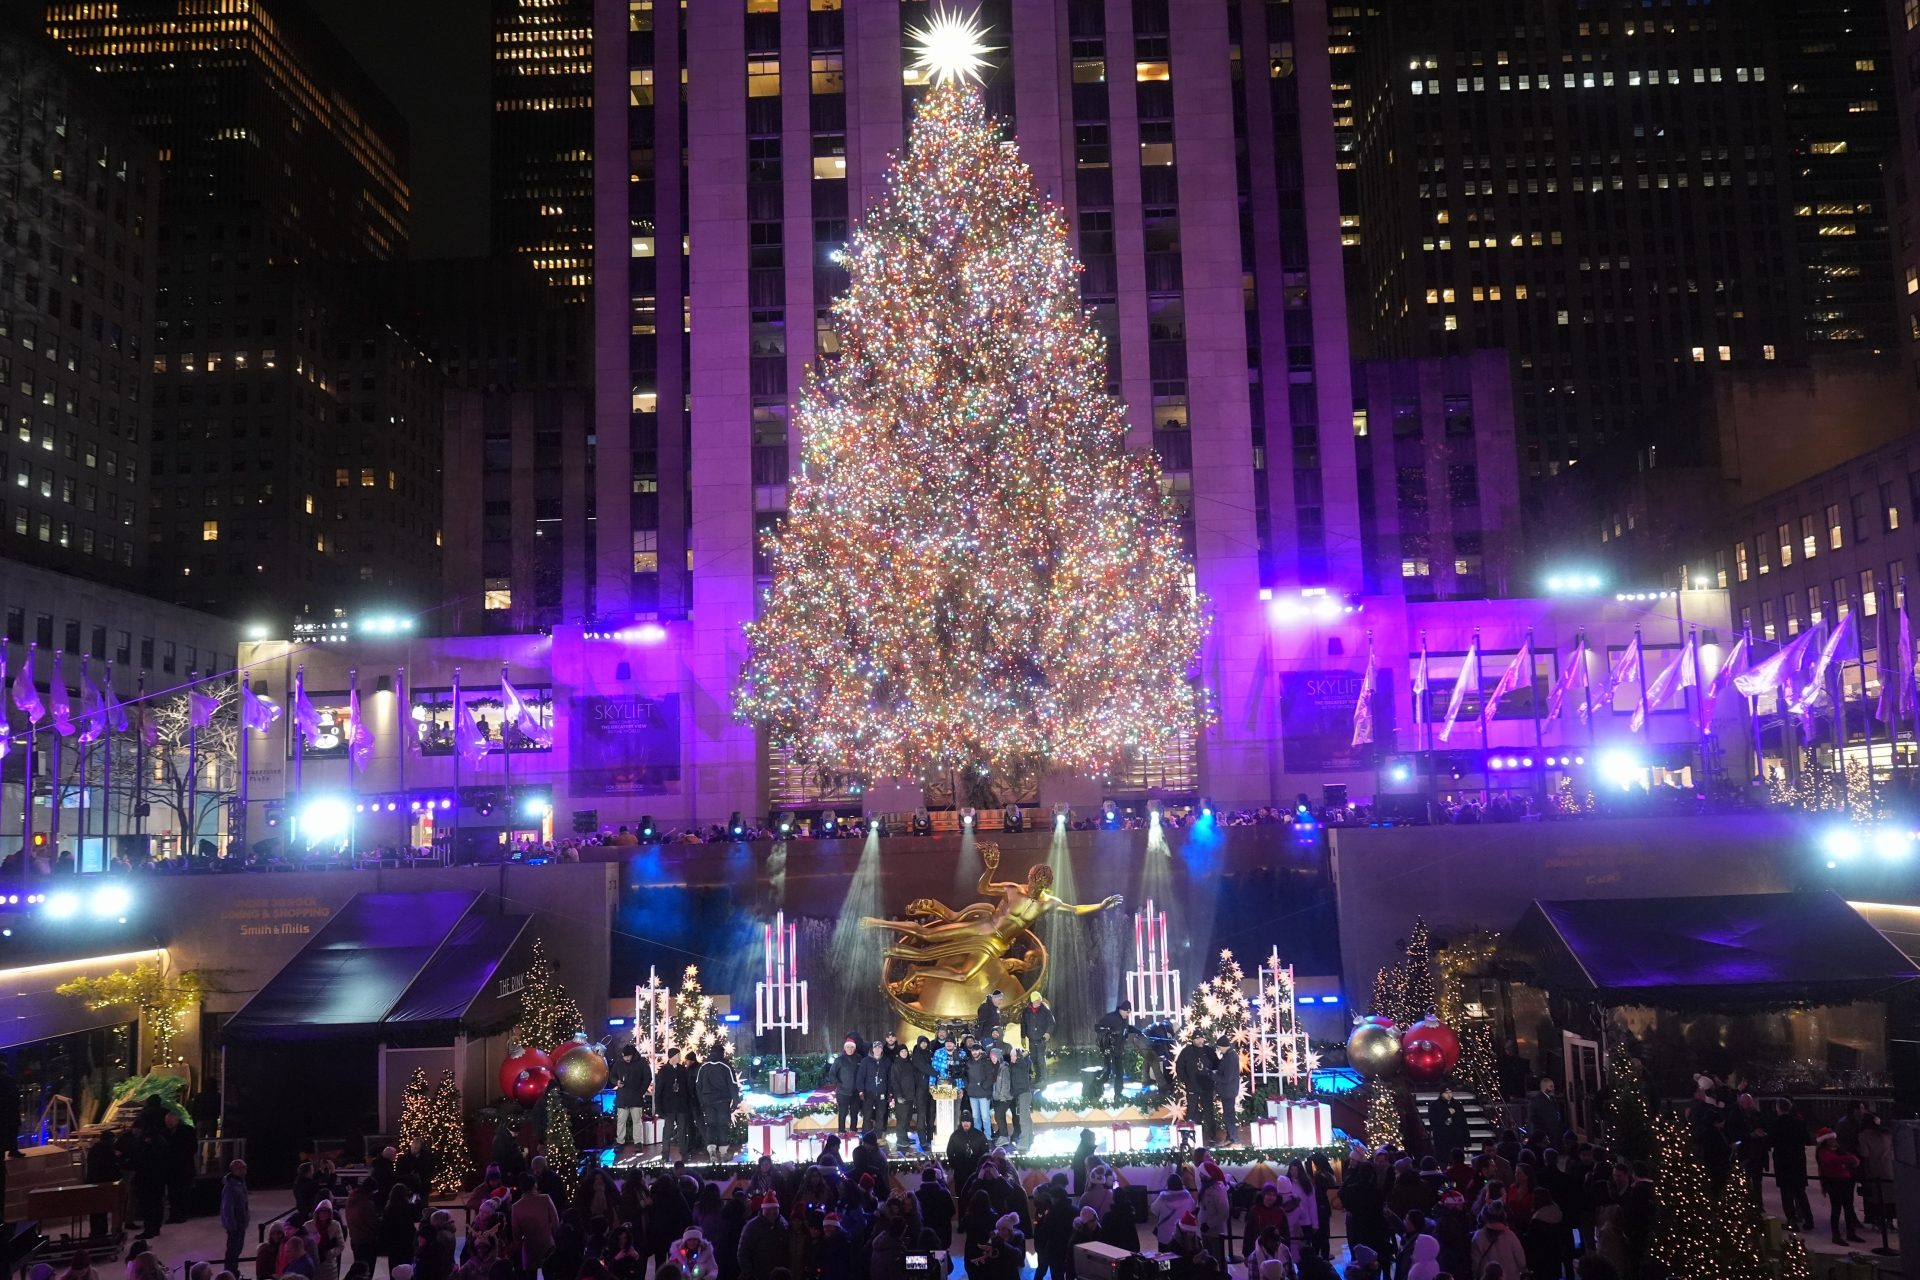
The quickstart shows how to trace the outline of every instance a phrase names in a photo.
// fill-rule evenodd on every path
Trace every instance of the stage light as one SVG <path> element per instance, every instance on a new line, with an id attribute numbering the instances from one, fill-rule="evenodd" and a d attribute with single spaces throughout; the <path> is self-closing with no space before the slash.
<path id="1" fill-rule="evenodd" d="M 915 836 L 930 836 L 932 832 L 932 824 L 930 812 L 923 806 L 916 810 L 910 821 L 910 831 Z"/>
<path id="2" fill-rule="evenodd" d="M 868 825 L 870 834 L 877 838 L 884 837 L 888 834 L 888 824 L 885 814 L 872 814 Z"/>
<path id="3" fill-rule="evenodd" d="M 300 828 L 308 842 L 336 840 L 345 837 L 351 824 L 351 816 L 344 801 L 334 797 L 324 797 L 310 800 L 300 812 Z"/>
<path id="4" fill-rule="evenodd" d="M 1892 860 L 1905 857 L 1910 850 L 1910 840 L 1906 834 L 1897 830 L 1884 829 L 1874 834 L 1873 847 L 1876 854 L 1884 859 Z"/>
<path id="5" fill-rule="evenodd" d="M 1024 828 L 1024 812 L 1017 803 L 1009 803 L 1006 807 L 1003 814 L 1003 829 L 1009 832 L 1021 832 Z"/>
<path id="6" fill-rule="evenodd" d="M 1502 761 L 1497 757 L 1489 757 L 1488 764 L 1490 770 L 1495 771 L 1500 771 L 1503 767 Z"/>
<path id="7" fill-rule="evenodd" d="M 246 630 L 247 639 L 258 641 L 267 639 L 271 633 L 267 624 L 261 623 L 255 623 L 248 626 Z"/>
<path id="8" fill-rule="evenodd" d="M 732 839 L 741 839 L 746 832 L 740 811 L 731 811 L 728 823 L 728 829 Z"/>
<path id="9" fill-rule="evenodd" d="M 1412 780 L 1412 769 L 1407 764 L 1397 764 L 1391 768 L 1390 776 L 1393 781 L 1402 783 Z"/>
<path id="10" fill-rule="evenodd" d="M 1116 805 L 1110 800 L 1105 800 L 1102 805 L 1102 812 L 1101 821 L 1104 828 L 1111 829 L 1118 828 L 1120 821 L 1120 814 Z"/>
<path id="11" fill-rule="evenodd" d="M 124 915 L 132 906 L 132 895 L 126 888 L 116 885 L 111 885 L 95 890 L 91 896 L 89 907 L 91 914 L 97 917 L 116 917 Z"/>
<path id="12" fill-rule="evenodd" d="M 774 826 L 778 834 L 782 837 L 789 836 L 794 828 L 791 815 L 785 812 L 781 812 L 777 816 Z"/>
<path id="13" fill-rule="evenodd" d="M 974 807 L 969 806 L 961 810 L 961 824 L 964 829 L 974 829 L 977 814 Z"/>
<path id="14" fill-rule="evenodd" d="M 1056 832 L 1066 830 L 1069 824 L 1071 812 L 1071 806 L 1063 803 L 1054 805 L 1054 828 Z"/>
<path id="15" fill-rule="evenodd" d="M 640 821 L 640 837 L 645 840 L 652 840 L 655 835 L 655 823 L 652 814 L 643 814 Z"/>
<path id="16" fill-rule="evenodd" d="M 838 829 L 837 816 L 834 810 L 828 809 L 823 811 L 821 822 L 821 830 L 824 837 L 833 837 Z"/>
<path id="17" fill-rule="evenodd" d="M 1641 775 L 1645 767 L 1641 760 L 1630 751 L 1615 749 L 1603 753 L 1599 761 L 1599 767 L 1602 778 L 1610 785 L 1625 790 L 1641 782 Z"/>
<path id="18" fill-rule="evenodd" d="M 1551 594 L 1567 594 L 1599 591 L 1603 585 L 1602 577 L 1595 573 L 1584 571 L 1570 571 L 1549 575 L 1545 580 L 1546 590 Z"/>
<path id="19" fill-rule="evenodd" d="M 543 819 L 550 815 L 552 808 L 551 802 L 543 797 L 535 796 L 523 800 L 521 810 L 523 816 L 532 819 Z"/>
<path id="20" fill-rule="evenodd" d="M 1837 828 L 1828 832 L 1823 839 L 1823 847 L 1831 858 L 1842 860 L 1849 860 L 1857 856 L 1861 850 L 1861 840 L 1859 834 L 1851 828 Z"/>
<path id="21" fill-rule="evenodd" d="M 421 803 L 418 799 L 410 801 L 410 812 L 417 813 L 421 810 Z"/>
<path id="22" fill-rule="evenodd" d="M 1214 802 L 1210 796 L 1202 796 L 1200 807 L 1200 818 L 1204 821 L 1210 821 L 1214 818 L 1215 809 Z"/>
<path id="23" fill-rule="evenodd" d="M 61 891 L 46 896 L 44 910 L 47 918 L 59 920 L 71 919 L 79 913 L 81 902 L 78 894 L 68 891 Z"/>

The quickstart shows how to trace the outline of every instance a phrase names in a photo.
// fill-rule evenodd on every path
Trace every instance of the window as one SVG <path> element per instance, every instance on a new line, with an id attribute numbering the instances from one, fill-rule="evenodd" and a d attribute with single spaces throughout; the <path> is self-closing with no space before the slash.
<path id="1" fill-rule="evenodd" d="M 748 94 L 750 98 L 761 98 L 778 97 L 780 92 L 780 80 L 779 63 L 777 59 L 750 59 L 747 64 L 747 76 Z"/>
<path id="2" fill-rule="evenodd" d="M 40 613 L 36 617 L 35 641 L 41 648 L 51 648 L 53 644 L 53 619 L 50 614 Z"/>
<path id="3" fill-rule="evenodd" d="M 1869 618 L 1878 614 L 1878 604 L 1875 588 L 1875 571 L 1869 568 L 1860 571 L 1858 577 L 1862 613 Z"/>
<path id="4" fill-rule="evenodd" d="M 1780 567 L 1785 568 L 1789 567 L 1793 564 L 1794 552 L 1791 525 L 1783 522 L 1777 526 L 1777 541 Z"/>
<path id="5" fill-rule="evenodd" d="M 633 550 L 632 563 L 634 573 L 654 573 L 658 571 L 658 561 L 657 530 L 634 530 L 632 541 Z"/>
<path id="6" fill-rule="evenodd" d="M 510 579 L 504 578 L 487 578 L 484 584 L 483 609 L 490 611 L 509 610 L 512 606 L 512 595 Z"/>
<path id="7" fill-rule="evenodd" d="M 1889 481 L 1879 484 L 1879 496 L 1883 519 L 1883 529 L 1887 532 L 1894 532 L 1901 528 L 1901 518 L 1894 483 Z"/>
<path id="8" fill-rule="evenodd" d="M 1852 494 L 1849 500 L 1849 509 L 1855 543 L 1870 536 L 1870 523 L 1869 504 L 1866 494 Z"/>
<path id="9" fill-rule="evenodd" d="M 1715 583 L 1718 588 L 1725 589 L 1728 585 L 1727 552 L 1719 549 L 1716 553 L 1715 576 Z"/>
<path id="10" fill-rule="evenodd" d="M 25 610 L 17 606 L 10 606 L 7 612 L 5 637 L 8 642 L 20 644 L 25 642 Z"/>
<path id="11" fill-rule="evenodd" d="M 1743 540 L 1734 546 L 1735 560 L 1736 580 L 1742 583 L 1747 582 L 1750 576 L 1748 544 Z"/>
<path id="12" fill-rule="evenodd" d="M 176 671 L 177 659 L 175 642 L 168 641 L 163 643 L 161 668 L 164 673 L 171 674 Z"/>
<path id="13" fill-rule="evenodd" d="M 96 661 L 105 661 L 107 656 L 107 630 L 104 626 L 96 625 L 90 629 L 88 654 Z"/>
<path id="14" fill-rule="evenodd" d="M 202 524 L 201 538 L 203 542 L 214 542 L 219 540 L 219 525 L 217 520 L 205 520 Z"/>
<path id="15" fill-rule="evenodd" d="M 124 666 L 130 664 L 132 656 L 131 647 L 131 633 L 124 630 L 115 632 L 114 653 L 114 661 Z"/>
<path id="16" fill-rule="evenodd" d="M 410 719 L 422 756 L 451 756 L 455 749 L 452 689 L 448 687 L 412 689 Z M 464 689 L 462 697 L 472 711 L 482 734 L 496 751 L 504 740 L 507 751 L 517 754 L 551 751 L 523 734 L 515 723 L 510 726 L 496 685 L 484 693 L 476 689 Z M 516 683 L 515 688 L 527 709 L 550 738 L 554 725 L 554 702 L 551 685 Z M 338 708 L 324 707 L 318 695 L 313 697 L 326 725 L 329 709 L 344 719 L 346 694 L 334 695 Z"/>
<path id="17" fill-rule="evenodd" d="M 1843 530 L 1840 517 L 1840 506 L 1836 504 L 1827 504 L 1825 511 L 1828 528 L 1828 546 L 1830 550 L 1840 550 L 1843 545 Z"/>
<path id="18" fill-rule="evenodd" d="M 1815 557 L 1817 550 L 1817 537 L 1815 527 L 1815 518 L 1811 515 L 1804 515 L 1799 518 L 1803 558 L 1809 560 Z"/>
<path id="19" fill-rule="evenodd" d="M 1823 610 L 1819 586 L 1811 586 L 1806 589 L 1807 615 L 1809 625 L 1819 626 L 1823 618 Z"/>
<path id="20" fill-rule="evenodd" d="M 1773 604 L 1771 600 L 1761 602 L 1762 628 L 1763 638 L 1769 641 L 1776 640 L 1776 629 Z"/>

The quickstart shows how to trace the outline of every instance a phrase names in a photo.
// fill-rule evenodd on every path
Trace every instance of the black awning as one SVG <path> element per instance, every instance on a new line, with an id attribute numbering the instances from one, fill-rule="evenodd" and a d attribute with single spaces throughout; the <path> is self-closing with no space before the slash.
<path id="1" fill-rule="evenodd" d="M 223 1037 L 230 1041 L 336 1038 L 388 1038 L 393 1034 L 457 1030 L 475 1005 L 491 1025 L 497 1012 L 487 994 L 499 985 L 489 980 L 526 930 L 528 917 L 491 915 L 480 908 L 481 895 L 464 890 L 421 893 L 362 893 L 350 899 L 290 961 L 224 1026 Z"/>
<path id="2" fill-rule="evenodd" d="M 483 1034 L 504 1030 L 518 1017 L 520 1004 L 517 988 L 503 993 L 502 977 L 524 974 L 531 963 L 530 917 L 519 915 L 489 915 L 471 912 L 457 923 L 433 958 L 385 1017 L 388 1028 L 403 1023 L 413 1027 L 456 1022 L 467 1031 Z"/>
<path id="3" fill-rule="evenodd" d="M 1682 1009 L 1732 1009 L 1839 1003 L 1881 995 L 1920 976 L 1914 962 L 1836 894 L 1821 892 L 1668 898 L 1534 901 L 1504 946 L 1511 971 L 1538 986 L 1564 994 L 1588 993 L 1600 1003 Z"/>

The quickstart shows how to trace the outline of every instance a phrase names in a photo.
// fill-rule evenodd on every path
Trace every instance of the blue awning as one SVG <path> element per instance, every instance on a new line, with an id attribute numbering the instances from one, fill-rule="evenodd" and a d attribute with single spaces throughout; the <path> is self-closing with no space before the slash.
<path id="1" fill-rule="evenodd" d="M 365 893 L 356 895 L 224 1026 L 223 1037 L 229 1040 L 414 1037 L 423 1033 L 494 1029 L 500 1012 L 494 975 L 526 936 L 528 916 L 498 915 L 482 907 L 482 895 L 465 890 L 419 893 Z M 469 1027 L 470 1017 L 486 1025 Z"/>

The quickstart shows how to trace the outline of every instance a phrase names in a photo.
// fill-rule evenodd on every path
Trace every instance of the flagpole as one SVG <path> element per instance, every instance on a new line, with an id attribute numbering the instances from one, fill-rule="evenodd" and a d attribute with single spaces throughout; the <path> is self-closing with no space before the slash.
<path id="1" fill-rule="evenodd" d="M 1920 753 L 1920 664 L 1915 663 L 1915 656 L 1907 642 L 1906 628 L 1902 627 L 1900 670 L 1905 672 L 1908 688 L 1908 695 L 1913 704 L 1913 720 L 1912 727 L 1915 750 Z M 1906 581 L 1903 577 L 1900 581 L 1900 609 L 1903 622 L 1907 617 L 1907 604 Z M 1897 740 L 1897 711 L 1893 737 Z"/>
<path id="2" fill-rule="evenodd" d="M 296 667 L 294 685 L 294 696 L 287 715 L 288 733 L 293 742 L 293 787 L 296 803 L 294 811 L 298 811 L 298 802 L 303 795 L 303 765 L 305 732 L 296 732 L 296 723 L 305 700 L 304 689 L 304 663 Z"/>
<path id="3" fill-rule="evenodd" d="M 197 669 L 189 671 L 187 687 L 189 730 L 189 753 L 187 773 L 187 799 L 183 838 L 183 856 L 191 856 L 197 849 L 198 822 L 197 817 L 197 716 L 194 709 L 195 688 L 198 683 Z"/>
<path id="4" fill-rule="evenodd" d="M 1534 648 L 1534 628 L 1528 627 L 1526 649 L 1528 659 L 1526 673 L 1529 698 L 1535 734 L 1536 758 L 1540 758 L 1544 748 L 1543 726 L 1536 678 L 1537 652 Z M 1535 776 L 1544 812 L 1549 793 L 1547 787 L 1545 765 L 1543 759 Z"/>
<path id="5" fill-rule="evenodd" d="M 148 718 L 152 713 L 145 701 L 144 685 L 146 672 L 142 670 L 138 675 L 135 700 L 141 716 L 141 726 L 136 738 L 135 808 L 136 834 L 145 835 L 148 816 L 143 812 L 147 770 L 146 750 Z"/>
<path id="6" fill-rule="evenodd" d="M 1754 760 L 1751 778 L 1765 784 L 1764 763 L 1764 739 L 1758 708 L 1758 696 L 1748 696 L 1746 700 L 1748 705 L 1748 715 L 1753 746 Z M 1750 625 L 1743 628 L 1743 636 L 1750 669 L 1754 653 L 1751 629 Z"/>
<path id="7" fill-rule="evenodd" d="M 508 857 L 512 856 L 513 843 L 512 836 L 515 821 L 519 816 L 511 791 L 511 770 L 510 721 L 504 688 L 510 682 L 507 664 L 501 666 L 502 698 L 502 715 L 501 728 L 503 767 L 503 798 L 507 809 Z"/>
<path id="8" fill-rule="evenodd" d="M 348 822 L 348 845 L 347 852 L 350 859 L 357 855 L 357 812 L 355 806 L 357 791 L 356 769 L 354 757 L 358 736 L 363 730 L 363 723 L 358 713 L 358 703 L 357 668 L 349 668 L 349 705 L 353 712 L 350 722 L 354 740 L 347 742 Z"/>
<path id="9" fill-rule="evenodd" d="M 458 857 L 458 839 L 463 803 L 460 787 L 461 755 L 460 742 L 460 717 L 466 713 L 461 696 L 460 667 L 454 667 L 452 675 L 452 713 L 450 727 L 454 760 L 453 780 L 454 792 L 453 821 L 448 840 L 447 865 L 454 865 Z"/>
<path id="10" fill-rule="evenodd" d="M 103 734 L 102 787 L 103 798 L 102 821 L 103 865 L 107 868 L 111 868 L 111 855 L 113 799 L 112 784 L 113 715 L 107 711 L 105 729 Z M 118 706 L 118 700 L 113 685 L 113 663 L 107 662 L 105 670 L 105 696 Z"/>
<path id="11" fill-rule="evenodd" d="M 395 713 L 398 761 L 397 772 L 397 788 L 402 798 L 409 801 L 406 811 L 407 853 L 411 858 L 414 837 L 415 811 L 407 794 L 406 765 L 409 748 L 409 736 L 415 733 L 409 714 L 410 709 L 406 685 L 405 666 L 395 667 Z"/>
<path id="12" fill-rule="evenodd" d="M 1847 781 L 1844 751 L 1846 739 L 1844 688 L 1842 674 L 1844 661 L 1830 665 L 1826 675 L 1832 712 L 1834 762 L 1838 775 L 1838 785 L 1844 811 L 1851 815 L 1852 810 L 1851 796 Z M 1833 644 L 1841 627 L 1846 624 L 1846 618 L 1839 613 L 1837 601 L 1829 599 L 1825 603 L 1825 615 L 1834 619 L 1832 632 L 1825 643 Z"/>
<path id="13" fill-rule="evenodd" d="M 62 736 L 55 724 L 51 742 L 51 765 L 50 812 L 48 847 L 50 859 L 57 865 L 61 827 L 61 814 L 60 809 L 62 784 L 61 780 L 63 747 Z M 63 683 L 63 651 L 56 649 L 55 654 L 52 681 Z M 57 687 L 50 683 L 50 693 Z"/>
<path id="14" fill-rule="evenodd" d="M 1582 665 L 1582 687 L 1589 741 L 1589 754 L 1593 751 L 1598 736 L 1593 714 L 1590 657 L 1590 641 L 1583 626 L 1580 632 L 1580 661 Z"/>
<path id="15" fill-rule="evenodd" d="M 1636 625 L 1635 632 L 1635 644 L 1643 728 L 1647 742 L 1651 743 L 1652 721 L 1648 698 L 1645 657 L 1645 646 L 1640 626 Z"/>
<path id="16" fill-rule="evenodd" d="M 1473 630 L 1472 654 L 1474 659 L 1474 694 L 1482 699 L 1481 717 L 1482 729 L 1482 747 L 1483 807 L 1490 803 L 1490 765 L 1486 757 L 1490 751 L 1490 718 L 1484 692 L 1483 668 L 1479 646 L 1480 630 L 1476 626 Z"/>
<path id="17" fill-rule="evenodd" d="M 246 713 L 252 697 L 250 674 L 245 668 L 239 672 L 240 690 L 238 760 L 239 777 L 237 791 L 239 838 L 243 852 L 248 849 L 248 782 L 250 762 L 250 740 L 253 730 Z M 228 853 L 232 850 L 232 831 L 229 832 Z"/>
<path id="18" fill-rule="evenodd" d="M 82 729 L 82 741 L 78 742 L 79 790 L 78 843 L 75 854 L 75 868 L 77 873 L 84 865 L 84 853 L 86 841 L 90 833 L 88 785 L 90 778 L 90 744 L 83 740 L 86 729 Z M 82 654 L 82 680 L 81 689 L 83 721 L 85 717 L 87 690 L 90 684 L 90 654 Z M 101 709 L 103 722 L 102 727 L 104 737 L 104 705 Z"/>
<path id="19" fill-rule="evenodd" d="M 34 743 L 38 724 L 29 716 L 29 724 L 25 739 L 23 762 L 24 791 L 22 848 L 27 851 L 23 856 L 23 862 L 31 857 L 34 831 L 33 795 L 34 789 Z M 37 642 L 29 642 L 26 664 L 23 674 L 31 685 Z"/>
<path id="20" fill-rule="evenodd" d="M 1868 700 L 1864 636 L 1856 634 L 1856 645 L 1863 717 L 1863 739 L 1868 783 L 1869 817 L 1878 816 L 1877 785 L 1874 775 L 1874 720 L 1873 709 Z M 1878 595 L 1876 591 L 1862 593 L 1855 603 L 1864 618 L 1864 605 L 1870 596 L 1876 605 L 1875 613 L 1877 630 L 1876 657 L 1884 657 L 1885 646 L 1884 641 L 1885 629 L 1881 622 L 1882 616 L 1878 608 Z"/>

